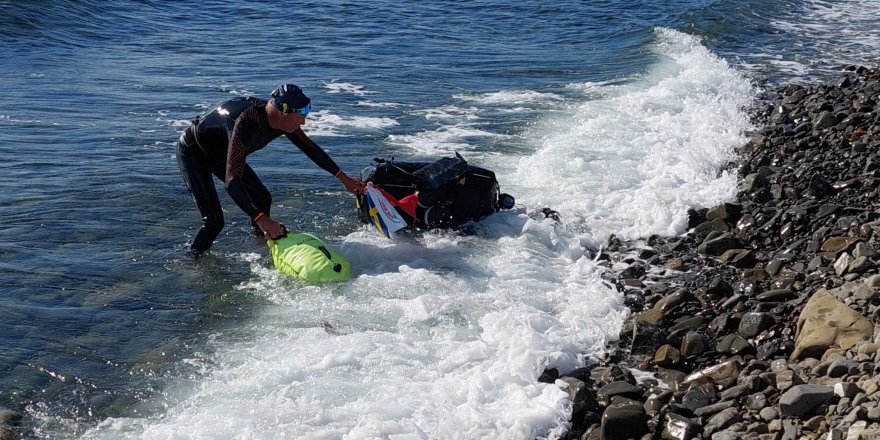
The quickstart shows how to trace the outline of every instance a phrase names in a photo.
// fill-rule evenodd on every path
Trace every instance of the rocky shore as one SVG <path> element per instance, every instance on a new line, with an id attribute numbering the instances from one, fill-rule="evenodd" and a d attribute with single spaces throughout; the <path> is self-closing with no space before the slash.
<path id="1" fill-rule="evenodd" d="M 622 291 L 632 311 L 609 358 L 594 366 L 569 372 L 545 371 L 542 381 L 562 380 L 573 401 L 572 425 L 567 439 L 747 439 L 780 440 L 810 439 L 849 440 L 880 438 L 880 324 L 880 154 L 880 70 L 849 67 L 836 84 L 813 86 L 789 85 L 765 96 L 753 111 L 758 129 L 739 153 L 737 168 L 740 186 L 736 202 L 689 212 L 690 230 L 685 236 L 624 242 L 612 237 L 599 257 L 609 267 L 608 279 Z"/>

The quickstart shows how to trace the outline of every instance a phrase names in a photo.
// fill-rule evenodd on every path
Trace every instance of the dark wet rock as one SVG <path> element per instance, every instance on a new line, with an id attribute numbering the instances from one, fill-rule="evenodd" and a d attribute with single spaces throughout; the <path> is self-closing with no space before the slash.
<path id="1" fill-rule="evenodd" d="M 678 365 L 681 360 L 681 355 L 678 349 L 666 343 L 657 350 L 654 356 L 654 363 L 658 366 L 668 368 Z"/>
<path id="2" fill-rule="evenodd" d="M 773 289 L 775 290 L 770 290 L 757 295 L 756 298 L 759 301 L 778 302 L 791 300 L 797 296 L 792 290 L 788 289 Z"/>
<path id="3" fill-rule="evenodd" d="M 634 399 L 639 399 L 643 393 L 642 389 L 634 385 L 624 381 L 618 381 L 607 384 L 599 389 L 596 396 L 599 403 L 604 406 L 609 405 L 613 397 L 618 396 Z"/>
<path id="4" fill-rule="evenodd" d="M 723 401 L 737 399 L 741 397 L 747 395 L 751 388 L 747 385 L 737 385 L 720 392 L 718 398 Z"/>
<path id="5" fill-rule="evenodd" d="M 748 396 L 743 400 L 743 405 L 748 409 L 752 411 L 757 412 L 767 407 L 768 405 L 768 400 L 765 394 L 760 393 L 756 393 Z"/>
<path id="6" fill-rule="evenodd" d="M 698 417 L 710 417 L 720 412 L 734 407 L 735 402 L 731 401 L 725 401 L 701 407 L 694 411 L 694 415 Z"/>
<path id="7" fill-rule="evenodd" d="M 723 353 L 728 353 L 734 355 L 740 355 L 754 352 L 754 347 L 745 339 L 737 334 L 732 334 L 723 337 L 718 341 L 716 350 Z"/>
<path id="8" fill-rule="evenodd" d="M 551 368 L 549 369 L 545 369 L 543 373 L 539 376 L 538 381 L 544 383 L 554 383 L 556 379 L 560 377 L 557 368 Z"/>
<path id="9" fill-rule="evenodd" d="M 591 376 L 595 384 L 600 387 L 615 382 L 625 382 L 635 386 L 636 381 L 632 373 L 629 369 L 623 368 L 620 365 L 614 364 L 606 368 L 596 368 L 591 372 Z"/>
<path id="10" fill-rule="evenodd" d="M 626 325 L 620 336 L 621 341 L 625 344 L 628 339 L 631 354 L 653 355 L 659 347 L 666 342 L 666 332 L 658 326 L 642 320 L 632 320 L 628 322 L 629 330 Z"/>
<path id="11" fill-rule="evenodd" d="M 750 312 L 743 315 L 740 321 L 738 333 L 744 338 L 752 338 L 769 328 L 775 323 L 775 319 L 771 316 L 765 313 L 754 312 Z"/>
<path id="12" fill-rule="evenodd" d="M 566 373 L 560 376 L 571 377 L 579 380 L 591 386 L 593 385 L 593 377 L 592 379 L 593 368 L 587 367 L 580 367 L 582 368 L 577 368 Z"/>
<path id="13" fill-rule="evenodd" d="M 637 401 L 619 397 L 617 397 L 608 407 L 603 413 L 601 421 L 601 432 L 600 439 L 605 440 L 611 440 L 637 438 L 637 439 L 650 432 L 647 425 L 648 417 L 641 403 Z"/>
<path id="14" fill-rule="evenodd" d="M 736 248 L 739 244 L 735 237 L 729 233 L 723 233 L 713 238 L 709 238 L 711 235 L 702 243 L 698 246 L 697 250 L 699 253 L 716 256 L 719 256 L 728 250 Z"/>
<path id="15" fill-rule="evenodd" d="M 740 420 L 741 416 L 739 411 L 735 408 L 727 408 L 710 417 L 704 427 L 704 432 L 708 435 L 726 428 L 735 422 Z"/>
<path id="16" fill-rule="evenodd" d="M 802 417 L 812 415 L 823 406 L 834 402 L 837 398 L 832 389 L 826 386 L 820 385 L 803 384 L 794 386 L 780 396 L 779 404 L 780 414 L 785 417 Z"/>
<path id="17" fill-rule="evenodd" d="M 731 224 L 737 222 L 742 212 L 742 205 L 738 204 L 725 203 L 709 209 L 706 213 L 706 219 L 710 221 L 717 219 L 719 219 Z"/>
<path id="18" fill-rule="evenodd" d="M 587 412 L 594 412 L 599 410 L 599 406 L 594 392 L 587 384 L 580 380 L 570 377 L 564 377 L 559 379 L 566 383 L 565 390 L 573 404 L 572 417 L 583 418 Z"/>
<path id="19" fill-rule="evenodd" d="M 708 380 L 722 388 L 728 387 L 736 383 L 736 380 L 741 370 L 741 360 L 734 358 L 716 364 L 695 372 L 684 379 L 683 383 L 691 383 L 699 381 Z"/>
<path id="20" fill-rule="evenodd" d="M 844 237 L 832 237 L 824 241 L 820 249 L 823 252 L 832 252 L 836 253 L 842 251 L 848 251 L 853 246 L 861 240 L 861 238 L 855 237 Z"/>
<path id="21" fill-rule="evenodd" d="M 704 336 L 698 332 L 692 331 L 688 331 L 682 339 L 680 350 L 681 355 L 687 357 L 702 355 L 707 349 L 707 344 Z"/>
<path id="22" fill-rule="evenodd" d="M 643 405 L 648 415 L 651 416 L 658 414 L 662 408 L 668 404 L 673 395 L 672 391 L 668 390 L 663 390 L 652 394 L 648 397 Z"/>
<path id="23" fill-rule="evenodd" d="M 686 392 L 681 398 L 681 405 L 692 411 L 696 411 L 698 409 L 711 404 L 713 400 L 697 387 Z"/>
<path id="24" fill-rule="evenodd" d="M 661 435 L 661 438 L 665 440 L 689 440 L 697 438 L 702 434 L 703 430 L 701 425 L 686 417 L 676 414 L 667 414 Z"/>

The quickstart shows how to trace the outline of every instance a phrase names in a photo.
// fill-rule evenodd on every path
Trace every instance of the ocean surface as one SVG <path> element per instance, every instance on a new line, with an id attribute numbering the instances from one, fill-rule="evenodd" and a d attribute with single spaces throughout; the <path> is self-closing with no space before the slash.
<path id="1" fill-rule="evenodd" d="M 686 209 L 711 206 L 735 196 L 736 177 L 725 169 L 752 129 L 747 109 L 763 89 L 791 82 L 835 82 L 846 64 L 874 64 L 880 54 L 879 1 L 528 1 L 348 2 L 332 0 L 294 2 L 0 1 L 0 406 L 19 412 L 23 439 L 554 439 L 564 432 L 571 407 L 561 387 L 536 380 L 545 368 L 574 369 L 602 356 L 628 312 L 620 293 L 604 282 L 593 256 L 612 234 L 626 239 L 686 232 Z M 502 190 L 515 196 L 518 206 L 460 230 L 403 234 L 391 242 L 356 220 L 353 198 L 283 138 L 248 159 L 274 195 L 273 215 L 293 230 L 321 235 L 351 260 L 356 276 L 348 282 L 312 287 L 275 272 L 264 243 L 250 235 L 248 220 L 219 186 L 228 224 L 210 253 L 194 261 L 185 253 L 201 219 L 184 186 L 175 159 L 175 139 L 193 117 L 232 96 L 265 96 L 283 81 L 299 84 L 314 102 L 305 131 L 355 176 L 375 157 L 428 160 L 459 153 L 474 164 L 496 171 Z M 537 214 L 545 206 L 560 212 L 561 224 Z"/>

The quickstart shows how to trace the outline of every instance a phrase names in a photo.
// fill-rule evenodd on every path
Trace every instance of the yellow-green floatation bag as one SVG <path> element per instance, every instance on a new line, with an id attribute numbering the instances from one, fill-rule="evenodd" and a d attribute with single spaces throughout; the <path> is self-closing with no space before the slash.
<path id="1" fill-rule="evenodd" d="M 276 268 L 283 273 L 296 276 L 308 282 L 317 283 L 332 281 L 342 281 L 350 279 L 350 263 L 335 250 L 313 235 L 306 233 L 295 234 L 289 231 L 286 236 L 277 240 L 267 240 Z"/>

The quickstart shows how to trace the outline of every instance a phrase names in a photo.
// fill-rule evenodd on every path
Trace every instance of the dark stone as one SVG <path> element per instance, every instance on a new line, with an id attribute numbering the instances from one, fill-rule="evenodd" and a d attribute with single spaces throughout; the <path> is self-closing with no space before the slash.
<path id="1" fill-rule="evenodd" d="M 593 385 L 593 380 L 591 375 L 592 371 L 592 368 L 586 367 L 581 367 L 566 373 L 562 376 L 575 378 L 591 386 Z"/>
<path id="2" fill-rule="evenodd" d="M 723 220 L 719 219 L 714 220 L 705 222 L 697 226 L 694 230 L 694 236 L 699 240 L 703 240 L 711 234 L 714 233 L 722 233 L 728 231 L 730 228 Z"/>
<path id="3" fill-rule="evenodd" d="M 732 334 L 724 337 L 719 341 L 716 348 L 718 352 L 733 354 L 732 355 L 754 353 L 754 348 L 746 340 L 737 334 Z"/>
<path id="4" fill-rule="evenodd" d="M 696 411 L 698 409 L 711 404 L 712 400 L 704 393 L 698 389 L 691 389 L 684 394 L 681 398 L 681 405 L 692 411 Z"/>
<path id="5" fill-rule="evenodd" d="M 597 400 L 602 405 L 609 405 L 613 397 L 619 396 L 631 399 L 640 399 L 643 393 L 642 389 L 627 382 L 623 381 L 616 381 L 608 384 L 600 388 L 597 392 Z"/>
<path id="6" fill-rule="evenodd" d="M 549 369 L 545 369 L 543 373 L 539 376 L 538 381 L 544 383 L 554 383 L 559 377 L 559 371 L 555 368 L 551 368 Z"/>
<path id="7" fill-rule="evenodd" d="M 715 432 L 719 431 L 726 428 L 735 422 L 740 420 L 741 416 L 739 410 L 736 408 L 727 408 L 710 417 L 704 428 L 706 435 L 710 435 Z"/>
<path id="8" fill-rule="evenodd" d="M 719 256 L 728 250 L 738 247 L 739 243 L 733 235 L 729 233 L 724 233 L 714 238 L 708 238 L 698 246 L 697 251 L 703 254 Z"/>
<path id="9" fill-rule="evenodd" d="M 775 302 L 787 301 L 795 298 L 798 296 L 792 290 L 788 289 L 774 289 L 762 293 L 756 296 L 756 299 L 760 301 Z"/>
<path id="10" fill-rule="evenodd" d="M 782 395 L 779 400 L 780 414 L 786 417 L 802 417 L 815 414 L 823 405 L 829 404 L 835 401 L 837 397 L 832 389 L 823 385 L 803 384 L 793 386 Z"/>
<path id="11" fill-rule="evenodd" d="M 810 194 L 813 198 L 822 199 L 831 195 L 835 192 L 833 186 L 826 181 L 823 177 L 816 172 L 811 178 L 808 185 Z"/>
<path id="12" fill-rule="evenodd" d="M 665 331 L 658 326 L 643 321 L 635 320 L 632 322 L 633 328 L 632 332 L 630 350 L 632 354 L 645 355 L 653 355 L 657 349 L 666 342 L 666 336 Z"/>
<path id="13" fill-rule="evenodd" d="M 737 385 L 730 388 L 719 393 L 718 397 L 723 401 L 737 399 L 748 394 L 750 390 L 748 385 Z"/>
<path id="14" fill-rule="evenodd" d="M 565 377 L 561 379 L 567 384 L 566 390 L 573 405 L 572 418 L 582 418 L 586 412 L 595 412 L 599 410 L 599 407 L 596 396 L 592 388 L 580 380 L 570 377 Z"/>
<path id="15" fill-rule="evenodd" d="M 731 408 L 736 404 L 732 401 L 724 401 L 702 407 L 694 411 L 694 414 L 699 417 L 705 417 L 713 415 L 718 413 L 721 411 Z"/>
<path id="16" fill-rule="evenodd" d="M 610 383 L 620 381 L 626 382 L 632 385 L 636 385 L 636 381 L 633 375 L 629 369 L 625 369 L 616 364 L 615 364 L 605 368 L 596 368 L 591 372 L 591 376 L 595 382 L 603 386 Z"/>
<path id="17" fill-rule="evenodd" d="M 701 212 L 693 209 L 688 209 L 687 213 L 688 217 L 688 230 L 696 227 L 700 224 L 706 221 L 705 210 Z"/>
<path id="18" fill-rule="evenodd" d="M 706 294 L 716 296 L 726 297 L 733 293 L 732 287 L 725 281 L 723 277 L 718 276 L 713 278 L 709 285 L 706 289 Z"/>
<path id="19" fill-rule="evenodd" d="M 617 397 L 608 407 L 602 415 L 601 426 L 601 434 L 600 438 L 603 440 L 634 439 L 639 439 L 644 435 L 650 432 L 647 424 L 648 418 L 646 413 L 641 403 L 636 401 Z"/>
<path id="20" fill-rule="evenodd" d="M 836 125 L 837 121 L 835 117 L 832 112 L 827 111 L 823 111 L 813 122 L 814 128 L 819 130 L 832 127 Z"/>
<path id="21" fill-rule="evenodd" d="M 742 213 L 742 205 L 738 204 L 725 203 L 709 209 L 706 214 L 706 219 L 710 221 L 717 219 L 720 219 L 729 223 L 733 223 L 737 221 Z"/>
<path id="22" fill-rule="evenodd" d="M 682 319 L 678 321 L 673 325 L 669 327 L 669 332 L 677 332 L 681 330 L 694 330 L 699 328 L 706 322 L 706 318 L 702 316 L 695 316 Z"/>
<path id="23" fill-rule="evenodd" d="M 620 272 L 619 278 L 624 279 L 639 279 L 647 272 L 644 266 L 640 264 L 633 264 L 628 267 Z"/>
<path id="24" fill-rule="evenodd" d="M 738 332 L 743 338 L 752 338 L 756 336 L 773 325 L 775 321 L 772 317 L 764 313 L 750 312 L 743 315 L 740 322 Z"/>
<path id="25" fill-rule="evenodd" d="M 700 425 L 681 415 L 671 413 L 666 415 L 665 421 L 662 432 L 662 438 L 670 440 L 688 440 L 700 438 L 703 430 Z"/>
<path id="26" fill-rule="evenodd" d="M 704 337 L 702 334 L 692 331 L 686 332 L 686 334 L 681 343 L 680 353 L 685 357 L 698 356 L 702 354 L 706 351 L 706 342 Z"/>

